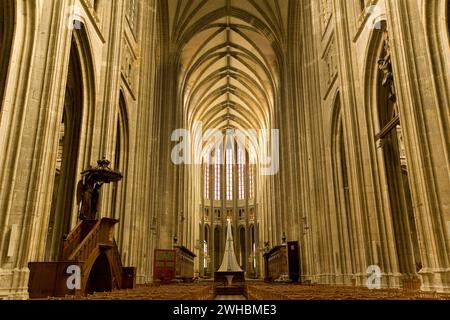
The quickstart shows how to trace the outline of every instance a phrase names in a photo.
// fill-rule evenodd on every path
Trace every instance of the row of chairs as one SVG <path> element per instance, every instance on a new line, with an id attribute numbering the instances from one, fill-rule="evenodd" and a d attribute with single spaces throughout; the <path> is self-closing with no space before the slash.
<path id="1" fill-rule="evenodd" d="M 450 294 L 416 291 L 397 289 L 388 289 L 372 290 L 363 287 L 347 286 L 315 285 L 283 284 L 270 284 L 262 283 L 248 283 L 247 288 L 248 300 L 404 300 L 427 299 L 450 300 Z M 213 285 L 206 283 L 194 283 L 196 284 L 145 285 L 139 286 L 134 289 L 122 290 L 107 292 L 101 292 L 86 296 L 67 296 L 62 299 L 68 299 L 77 300 L 81 299 L 88 300 L 209 300 L 214 298 Z"/>
<path id="2" fill-rule="evenodd" d="M 147 285 L 139 286 L 133 289 L 121 290 L 106 292 L 100 292 L 85 296 L 80 296 L 72 295 L 61 299 L 69 300 L 208 300 L 213 298 L 212 285 L 194 284 L 172 284 L 170 285 Z"/>
<path id="3" fill-rule="evenodd" d="M 399 300 L 432 299 L 446 300 L 450 299 L 450 295 L 433 292 L 410 291 L 399 289 L 388 289 L 372 290 L 363 287 L 343 286 L 315 285 L 306 286 L 295 284 L 250 284 L 247 289 L 250 300 Z"/>

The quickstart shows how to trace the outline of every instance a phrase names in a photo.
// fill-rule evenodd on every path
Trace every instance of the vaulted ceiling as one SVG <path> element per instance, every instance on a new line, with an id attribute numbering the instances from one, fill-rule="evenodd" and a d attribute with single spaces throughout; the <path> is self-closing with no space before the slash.
<path id="1" fill-rule="evenodd" d="M 188 125 L 192 126 L 195 121 L 202 121 L 204 128 L 269 129 L 273 120 L 273 111 L 277 103 L 277 93 L 279 89 L 279 77 L 283 62 L 283 44 L 286 38 L 288 7 L 289 0 L 165 0 L 170 39 L 178 70 L 178 86 L 185 117 Z"/>

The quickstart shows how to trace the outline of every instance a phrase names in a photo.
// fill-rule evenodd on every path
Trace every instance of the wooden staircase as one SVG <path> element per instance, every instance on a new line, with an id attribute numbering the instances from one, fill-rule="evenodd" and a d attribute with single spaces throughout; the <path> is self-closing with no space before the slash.
<path id="1" fill-rule="evenodd" d="M 30 274 L 29 285 L 30 298 L 58 297 L 73 294 L 81 295 L 97 292 L 104 292 L 116 289 L 129 289 L 134 287 L 135 268 L 123 267 L 117 245 L 113 236 L 114 232 L 114 227 L 118 220 L 106 218 L 99 220 L 83 220 L 77 226 L 65 239 L 63 245 L 62 260 L 55 262 L 35 262 L 29 263 Z M 73 271 L 74 266 L 79 268 L 79 288 L 72 288 L 71 283 L 75 283 Z"/>

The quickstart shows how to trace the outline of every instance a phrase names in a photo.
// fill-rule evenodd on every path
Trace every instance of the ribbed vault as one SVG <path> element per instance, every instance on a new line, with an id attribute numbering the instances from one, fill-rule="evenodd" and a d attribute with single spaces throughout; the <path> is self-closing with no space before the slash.
<path id="1" fill-rule="evenodd" d="M 266 0 L 262 1 L 246 0 L 168 0 L 169 26 L 171 41 L 174 46 L 173 50 L 177 53 L 179 101 L 183 110 L 184 122 L 187 127 L 192 129 L 195 122 L 202 122 L 204 130 L 213 129 L 223 130 L 228 128 L 245 130 L 250 129 L 269 129 L 273 127 L 273 117 L 279 89 L 279 73 L 283 40 L 285 36 L 288 0 Z"/>

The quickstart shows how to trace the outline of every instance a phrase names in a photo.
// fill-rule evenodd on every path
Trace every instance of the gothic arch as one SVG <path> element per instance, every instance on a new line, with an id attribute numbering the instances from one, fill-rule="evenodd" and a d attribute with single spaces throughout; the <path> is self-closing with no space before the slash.
<path id="1" fill-rule="evenodd" d="M 123 181 L 114 183 L 112 185 L 112 191 L 111 214 L 115 219 L 119 219 L 122 222 L 119 229 L 117 239 L 119 245 L 124 245 L 124 233 L 128 228 L 131 217 L 125 214 L 127 212 L 126 207 L 126 198 L 127 182 L 129 178 L 128 167 L 129 151 L 128 104 L 123 90 L 119 90 L 119 104 L 117 110 L 114 146 L 114 152 L 112 164 L 114 168 L 122 173 L 124 177 Z"/>
<path id="2" fill-rule="evenodd" d="M 80 30 L 74 30 L 73 37 L 74 41 L 73 45 L 77 48 L 80 59 L 80 63 L 82 75 L 82 86 L 85 97 L 83 100 L 83 107 L 85 111 L 83 119 L 86 139 L 85 142 L 85 149 L 88 151 L 84 158 L 84 166 L 90 165 L 91 157 L 90 151 L 93 139 L 93 125 L 96 103 L 96 95 L 97 89 L 95 75 L 95 65 L 92 53 L 92 46 L 88 32 L 83 22 Z"/>
<path id="3" fill-rule="evenodd" d="M 248 256 L 247 251 L 246 246 L 247 248 L 246 230 L 244 226 L 241 225 L 239 228 L 239 248 L 240 264 L 242 269 L 246 271 L 247 265 L 247 254 Z"/>
<path id="4" fill-rule="evenodd" d="M 203 229 L 203 233 L 204 245 L 202 253 L 203 263 L 202 261 L 203 267 L 203 275 L 206 276 L 210 271 L 210 261 L 212 249 L 211 246 L 211 229 L 209 225 L 205 224 Z M 200 226 L 201 228 L 201 224 L 200 222 Z"/>
<path id="5" fill-rule="evenodd" d="M 377 67 L 379 57 L 381 56 L 383 44 L 383 31 L 386 30 L 386 21 L 382 20 L 383 29 L 372 29 L 369 38 L 370 39 L 365 54 L 365 60 L 363 74 L 365 75 L 363 85 L 365 92 L 364 97 L 365 101 L 364 102 L 367 120 L 368 130 L 373 133 L 374 132 L 381 129 L 378 118 L 376 105 L 378 100 L 377 93 L 379 75 L 379 71 Z M 370 146 L 375 147 L 375 144 Z"/>
<path id="6" fill-rule="evenodd" d="M 257 251 L 258 247 L 257 236 L 256 232 L 255 225 L 254 223 L 251 223 L 248 228 L 248 235 L 249 251 L 248 255 L 251 257 L 251 261 L 249 267 L 246 269 L 249 271 L 249 275 L 252 277 L 256 278 L 257 276 Z"/>
<path id="7" fill-rule="evenodd" d="M 377 225 L 385 246 L 383 250 L 389 250 L 390 263 L 382 260 L 383 268 L 393 268 L 393 272 L 415 276 L 421 267 L 419 248 L 411 197 L 407 175 L 406 161 L 402 160 L 403 149 L 401 148 L 402 136 L 395 89 L 393 89 L 394 78 L 390 81 L 384 81 L 389 77 L 389 72 L 395 74 L 395 67 L 390 60 L 389 35 L 387 31 L 385 21 L 383 21 L 381 30 L 373 29 L 367 50 L 364 74 L 366 75 L 364 81 L 365 113 L 367 124 L 370 157 L 374 171 L 373 177 L 375 185 L 376 208 L 379 216 L 385 216 L 379 221 L 384 221 L 385 225 Z M 386 243 L 392 243 L 393 251 L 390 245 L 386 247 Z M 385 62 L 389 60 L 389 67 Z"/>
<path id="8" fill-rule="evenodd" d="M 204 227 L 204 239 L 209 246 L 210 243 L 211 236 L 210 231 L 210 226 L 207 224 L 205 224 Z"/>
<path id="9" fill-rule="evenodd" d="M 383 43 L 383 30 L 376 29 L 372 29 L 369 39 L 370 39 L 365 54 L 366 59 L 364 65 L 365 67 L 363 71 L 364 77 L 363 81 L 364 95 L 364 112 L 366 119 L 366 127 L 369 134 L 368 141 L 368 149 L 370 153 L 370 158 L 376 173 L 380 171 L 377 159 L 377 147 L 375 137 L 376 133 L 382 129 L 377 114 L 378 110 L 377 105 L 378 101 L 377 92 L 379 76 L 379 71 L 377 67 L 378 61 L 378 57 L 381 55 Z M 382 212 L 384 207 L 383 200 L 381 196 L 381 186 L 382 182 L 379 174 L 374 174 L 376 202 L 376 207 L 377 211 Z M 385 19 L 383 22 L 383 29 L 387 28 Z"/>
<path id="10" fill-rule="evenodd" d="M 356 251 L 354 247 L 355 243 L 353 234 L 351 205 L 350 192 L 350 181 L 348 165 L 348 153 L 346 143 L 343 117 L 342 112 L 340 93 L 338 91 L 333 104 L 332 123 L 331 153 L 333 176 L 333 186 L 335 201 L 335 215 L 338 241 L 337 244 L 339 247 L 337 252 L 333 252 L 338 274 L 343 278 L 337 280 L 338 283 L 344 283 L 350 281 L 349 277 L 355 272 L 353 258 Z"/>
<path id="11" fill-rule="evenodd" d="M 82 115 L 83 117 L 83 105 L 84 95 L 81 83 L 82 82 L 80 60 L 76 47 L 72 45 L 70 53 L 69 65 L 65 95 L 64 106 L 60 123 L 58 152 L 58 156 L 56 165 L 51 212 L 50 214 L 48 242 L 46 255 L 54 259 L 58 257 L 59 251 L 59 245 L 63 234 L 67 234 L 70 230 L 71 216 L 73 209 L 77 205 L 74 203 L 75 185 L 74 181 L 78 179 L 77 165 L 80 146 Z"/>
<path id="12" fill-rule="evenodd" d="M 368 45 L 366 49 L 363 73 L 364 103 L 364 113 L 366 121 L 365 125 L 368 135 L 368 147 L 369 159 L 372 170 L 372 180 L 374 191 L 374 216 L 378 217 L 377 221 L 381 221 L 372 227 L 380 236 L 382 243 L 380 261 L 377 261 L 383 273 L 390 274 L 397 274 L 399 269 L 398 265 L 397 252 L 395 241 L 390 206 L 386 199 L 386 194 L 383 190 L 383 186 L 387 184 L 383 173 L 384 169 L 384 165 L 379 161 L 379 146 L 376 142 L 375 135 L 381 130 L 381 126 L 378 115 L 378 83 L 379 79 L 378 60 L 381 55 L 383 48 L 383 31 L 386 30 L 386 20 L 381 21 L 382 29 L 371 29 Z M 399 286 L 399 280 L 394 278 L 387 281 L 390 285 Z M 383 257 L 389 257 L 387 262 Z"/>
<path id="13" fill-rule="evenodd" d="M 214 258 L 213 265 L 213 272 L 217 271 L 219 269 L 221 261 L 222 243 L 223 242 L 221 238 L 222 236 L 221 227 L 217 225 L 214 228 L 214 233 L 213 237 L 214 241 L 213 248 L 213 254 Z"/>
<path id="14" fill-rule="evenodd" d="M 68 62 L 67 80 L 65 89 L 66 94 L 62 111 L 62 116 L 59 133 L 64 138 L 61 147 L 61 165 L 58 170 L 58 161 L 54 170 L 56 175 L 53 190 L 53 195 L 51 208 L 46 249 L 46 256 L 50 259 L 56 259 L 60 254 L 61 240 L 78 221 L 78 213 L 76 199 L 76 185 L 79 180 L 79 174 L 91 163 L 91 152 L 93 140 L 93 126 L 95 106 L 95 89 L 94 68 L 88 36 L 83 23 L 82 28 L 73 31 Z"/>

